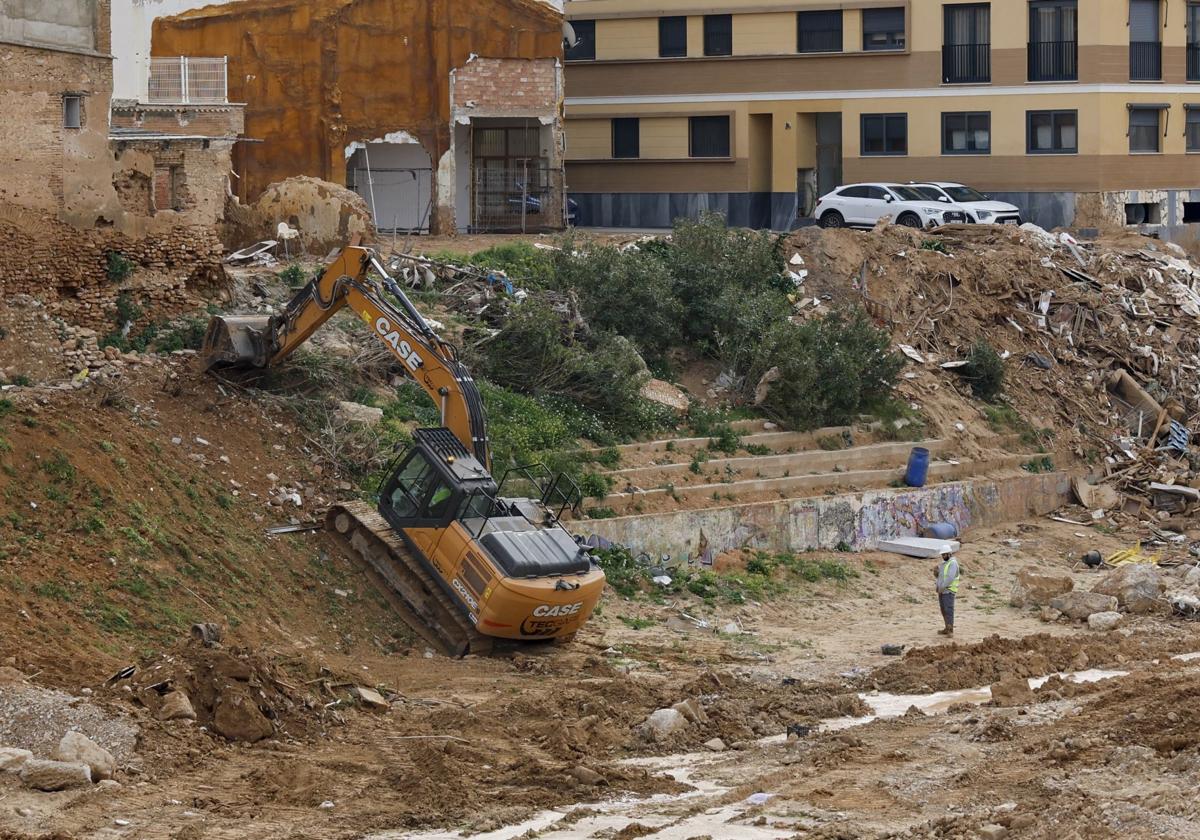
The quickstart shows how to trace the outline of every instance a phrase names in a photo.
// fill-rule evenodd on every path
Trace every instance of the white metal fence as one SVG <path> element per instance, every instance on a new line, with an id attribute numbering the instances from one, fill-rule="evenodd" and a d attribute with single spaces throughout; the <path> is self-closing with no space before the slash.
<path id="1" fill-rule="evenodd" d="M 170 58 L 150 58 L 147 102 L 152 103 L 221 104 L 227 102 L 227 58 L 170 57 Z"/>

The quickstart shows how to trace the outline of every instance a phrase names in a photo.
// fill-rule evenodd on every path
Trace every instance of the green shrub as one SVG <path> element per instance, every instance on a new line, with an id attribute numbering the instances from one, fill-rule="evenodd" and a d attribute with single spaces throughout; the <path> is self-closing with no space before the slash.
<path id="1" fill-rule="evenodd" d="M 603 500 L 611 490 L 614 482 L 611 476 L 593 472 L 583 473 L 579 486 L 585 497 Z"/>
<path id="2" fill-rule="evenodd" d="M 289 286 L 302 285 L 305 281 L 305 276 L 303 268 L 298 263 L 292 263 L 279 272 L 277 276 Z"/>
<path id="3" fill-rule="evenodd" d="M 123 281 L 129 277 L 133 272 L 135 268 L 134 264 L 120 252 L 116 251 L 109 251 L 106 256 L 106 277 L 109 282 L 118 283 Z"/>
<path id="4" fill-rule="evenodd" d="M 891 351 L 889 334 L 874 326 L 864 312 L 856 310 L 835 311 L 825 317 L 796 326 L 786 321 L 778 323 L 764 339 L 750 380 L 755 381 L 770 368 L 779 367 L 780 376 L 770 389 L 763 407 L 790 427 L 799 430 L 851 423 L 860 413 L 867 413 L 887 403 L 893 391 L 896 378 L 903 366 L 903 359 Z"/>
<path id="5" fill-rule="evenodd" d="M 1004 364 L 996 350 L 984 340 L 974 344 L 968 358 L 968 364 L 960 368 L 961 375 L 968 381 L 973 393 L 977 398 L 990 402 L 995 401 L 1001 393 L 1004 385 Z"/>

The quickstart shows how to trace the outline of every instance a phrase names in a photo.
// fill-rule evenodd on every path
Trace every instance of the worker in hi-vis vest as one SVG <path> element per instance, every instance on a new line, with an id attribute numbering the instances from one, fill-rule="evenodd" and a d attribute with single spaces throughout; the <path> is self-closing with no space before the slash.
<path id="1" fill-rule="evenodd" d="M 954 631 L 954 620 L 955 600 L 959 585 L 960 575 L 960 568 L 958 560 L 953 554 L 952 549 L 948 545 L 941 548 L 939 565 L 934 570 L 940 609 L 945 625 L 943 630 L 938 631 L 939 635 L 952 636 Z"/>

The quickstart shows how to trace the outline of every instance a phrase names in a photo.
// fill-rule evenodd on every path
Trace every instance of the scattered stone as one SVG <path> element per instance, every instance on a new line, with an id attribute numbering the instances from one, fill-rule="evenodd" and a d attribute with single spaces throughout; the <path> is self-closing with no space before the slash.
<path id="1" fill-rule="evenodd" d="M 726 751 L 727 747 L 723 740 L 719 737 L 715 737 L 704 743 L 704 746 L 711 751 L 716 752 L 721 752 Z"/>
<path id="2" fill-rule="evenodd" d="M 50 757 L 54 760 L 65 763 L 83 763 L 89 767 L 92 780 L 112 779 L 116 771 L 116 763 L 112 754 L 81 733 L 73 731 L 65 734 Z"/>
<path id="3" fill-rule="evenodd" d="M 671 409 L 680 414 L 686 414 L 690 407 L 690 401 L 684 392 L 670 383 L 659 379 L 650 379 L 641 389 L 640 394 L 642 398 Z"/>
<path id="4" fill-rule="evenodd" d="M 1045 572 L 1033 566 L 1026 566 L 1018 571 L 1010 598 L 1010 604 L 1015 607 L 1042 606 L 1049 604 L 1053 598 L 1069 592 L 1073 589 L 1073 581 L 1069 576 Z"/>
<path id="5" fill-rule="evenodd" d="M 1033 692 L 1030 688 L 1027 680 L 1022 677 L 1007 677 L 994 684 L 990 687 L 992 701 L 999 706 L 1015 706 L 1033 703 L 1035 699 Z"/>
<path id="6" fill-rule="evenodd" d="M 232 741 L 256 742 L 272 735 L 274 730 L 270 720 L 264 715 L 250 696 L 242 691 L 228 689 L 221 692 L 214 705 L 213 718 L 213 727 L 219 734 Z"/>
<path id="7" fill-rule="evenodd" d="M 1039 616 L 1041 621 L 1051 623 L 1058 621 L 1062 617 L 1062 613 L 1058 610 L 1048 605 L 1042 607 Z"/>
<path id="8" fill-rule="evenodd" d="M 1008 835 L 1008 829 L 1002 825 L 994 824 L 987 824 L 978 829 L 977 836 L 983 840 L 1001 840 Z"/>
<path id="9" fill-rule="evenodd" d="M 33 755 L 31 751 L 23 749 L 13 748 L 0 748 L 0 772 L 8 772 L 15 773 L 19 772 L 21 768 Z"/>
<path id="10" fill-rule="evenodd" d="M 924 717 L 927 715 L 919 707 L 914 704 L 908 707 L 903 716 L 907 718 Z"/>
<path id="11" fill-rule="evenodd" d="M 1088 623 L 1089 629 L 1099 632 L 1108 632 L 1115 629 L 1121 625 L 1123 621 L 1123 617 L 1121 613 L 1113 611 L 1105 611 L 1107 612 L 1094 613 L 1088 617 Z"/>
<path id="12" fill-rule="evenodd" d="M 336 416 L 345 423 L 356 423 L 366 425 L 375 425 L 383 420 L 383 409 L 369 406 L 354 402 L 344 401 L 339 401 Z"/>
<path id="13" fill-rule="evenodd" d="M 651 713 L 642 725 L 643 735 L 650 739 L 657 740 L 662 740 L 687 727 L 689 721 L 677 708 L 663 708 Z"/>
<path id="14" fill-rule="evenodd" d="M 599 786 L 608 784 L 607 779 L 595 771 L 583 766 L 575 766 L 568 771 L 569 774 L 582 784 L 590 786 Z"/>
<path id="15" fill-rule="evenodd" d="M 390 705 L 384 697 L 378 692 L 372 689 L 360 686 L 356 686 L 352 691 L 364 705 L 372 709 L 383 710 L 390 708 Z"/>
<path id="16" fill-rule="evenodd" d="M 325 800 L 319 804 L 318 808 L 325 810 L 330 810 L 335 807 L 335 803 L 330 800 Z"/>
<path id="17" fill-rule="evenodd" d="M 20 778 L 28 787 L 47 792 L 62 790 L 75 787 L 90 786 L 92 782 L 91 770 L 87 764 L 80 762 L 68 762 L 53 760 L 30 759 L 25 762 L 20 772 Z"/>
<path id="18" fill-rule="evenodd" d="M 1138 563 L 1120 566 L 1107 574 L 1099 583 L 1092 587 L 1092 592 L 1116 597 L 1118 604 L 1131 612 L 1138 613 L 1151 613 L 1160 610 L 1164 605 L 1160 598 L 1166 588 L 1160 570 L 1155 565 Z"/>
<path id="19" fill-rule="evenodd" d="M 778 381 L 781 375 L 780 369 L 776 366 L 769 369 L 761 376 L 759 381 L 756 386 L 753 401 L 754 406 L 760 406 L 768 399 L 770 391 L 771 385 Z"/>
<path id="20" fill-rule="evenodd" d="M 1190 587 L 1195 587 L 1200 588 L 1200 565 L 1193 566 L 1186 571 L 1183 580 L 1184 585 Z"/>
<path id="21" fill-rule="evenodd" d="M 673 705 L 672 708 L 680 713 L 690 723 L 702 724 L 707 722 L 708 718 L 702 706 L 699 701 L 693 698 L 689 698 L 688 700 L 682 701 Z"/>
<path id="22" fill-rule="evenodd" d="M 1051 599 L 1050 606 L 1073 620 L 1086 620 L 1092 613 L 1111 611 L 1115 611 L 1119 605 L 1116 597 L 1099 593 L 1080 591 L 1072 591 Z"/>
<path id="23" fill-rule="evenodd" d="M 183 719 L 188 720 L 195 720 L 197 715 L 186 693 L 178 690 L 170 692 L 163 696 L 162 701 L 157 713 L 158 720 L 167 721 Z"/>

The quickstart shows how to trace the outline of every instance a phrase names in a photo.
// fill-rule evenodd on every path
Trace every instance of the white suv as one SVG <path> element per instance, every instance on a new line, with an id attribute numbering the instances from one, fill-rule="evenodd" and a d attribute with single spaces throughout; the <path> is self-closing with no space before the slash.
<path id="1" fill-rule="evenodd" d="M 944 224 L 967 221 L 967 214 L 964 208 L 929 198 L 912 186 L 887 183 L 868 183 L 843 186 L 820 198 L 813 214 L 823 228 L 831 228 L 847 226 L 872 227 L 884 216 L 891 216 L 895 223 L 916 228 L 928 228 Z"/>
<path id="2" fill-rule="evenodd" d="M 1022 221 L 1019 208 L 1011 204 L 992 200 L 987 196 L 968 186 L 951 182 L 925 182 L 910 185 L 926 196 L 937 201 L 962 207 L 968 214 L 968 221 L 975 223 L 1020 225 Z"/>

